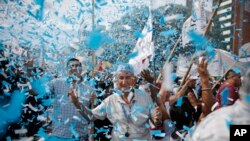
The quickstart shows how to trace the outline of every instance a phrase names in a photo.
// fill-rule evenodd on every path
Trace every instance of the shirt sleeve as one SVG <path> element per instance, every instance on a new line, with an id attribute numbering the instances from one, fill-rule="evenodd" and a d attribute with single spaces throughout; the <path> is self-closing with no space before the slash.
<path id="1" fill-rule="evenodd" d="M 107 112 L 106 108 L 108 104 L 107 105 L 107 100 L 104 100 L 101 104 L 96 107 L 97 108 L 92 109 L 92 113 L 94 117 L 98 119 L 103 120 L 107 117 Z"/>
<path id="2" fill-rule="evenodd" d="M 229 92 L 227 105 L 231 105 L 235 103 L 235 102 L 239 97 L 239 95 L 235 89 L 231 87 L 228 87 Z"/>

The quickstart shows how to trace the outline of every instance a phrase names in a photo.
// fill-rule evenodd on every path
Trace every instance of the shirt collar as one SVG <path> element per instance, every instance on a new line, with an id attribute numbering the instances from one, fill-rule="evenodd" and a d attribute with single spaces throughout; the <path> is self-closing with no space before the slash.
<path id="1" fill-rule="evenodd" d="M 117 100 L 119 103 L 126 104 L 126 103 L 122 98 L 120 94 L 116 93 L 115 93 L 117 96 L 118 100 Z M 133 94 L 131 101 L 136 101 L 137 100 L 137 96 L 136 96 L 135 92 L 131 94 Z"/>

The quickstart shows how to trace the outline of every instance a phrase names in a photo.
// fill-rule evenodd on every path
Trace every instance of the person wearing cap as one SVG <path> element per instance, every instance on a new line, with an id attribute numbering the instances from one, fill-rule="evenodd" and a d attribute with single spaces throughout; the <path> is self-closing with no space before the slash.
<path id="1" fill-rule="evenodd" d="M 194 132 L 191 139 L 193 141 L 229 141 L 230 139 L 230 125 L 249 125 L 250 123 L 250 103 L 249 99 L 250 95 L 250 70 L 249 68 L 246 74 L 243 78 L 242 81 L 242 85 L 240 89 L 239 90 L 239 99 L 232 105 L 228 105 L 230 106 L 223 107 L 215 111 L 210 114 L 205 118 L 200 123 L 194 131 Z M 245 137 L 240 137 L 243 138 Z"/>
<path id="2" fill-rule="evenodd" d="M 220 86 L 216 95 L 216 102 L 214 106 L 212 107 L 216 110 L 222 107 L 234 104 L 237 99 L 239 98 L 239 94 L 238 91 L 241 85 L 241 77 L 240 73 L 235 72 L 235 71 L 231 69 L 226 73 L 225 78 L 226 79 L 224 83 Z"/>
<path id="3" fill-rule="evenodd" d="M 154 106 L 151 97 L 140 90 L 135 88 L 134 87 L 136 83 L 136 77 L 134 76 L 134 72 L 133 67 L 129 64 L 120 64 L 117 69 L 114 82 L 116 87 L 114 90 L 113 94 L 108 97 L 99 105 L 95 108 L 90 111 L 80 104 L 74 97 L 74 95 L 71 96 L 74 103 L 80 107 L 83 112 L 89 115 L 89 117 L 94 116 L 92 120 L 97 119 L 103 119 L 108 118 L 113 125 L 112 135 L 111 140 L 116 141 L 124 140 L 131 141 L 135 139 L 144 140 L 150 141 L 151 139 L 149 127 L 149 121 L 151 118 L 155 126 L 161 126 L 162 122 L 161 121 L 162 115 L 160 111 L 159 107 L 154 108 Z"/>

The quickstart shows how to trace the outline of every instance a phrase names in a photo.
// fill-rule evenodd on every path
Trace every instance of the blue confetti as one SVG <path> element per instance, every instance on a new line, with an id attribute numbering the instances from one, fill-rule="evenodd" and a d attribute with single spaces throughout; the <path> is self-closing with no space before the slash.
<path id="1" fill-rule="evenodd" d="M 191 132 L 191 128 L 187 127 L 188 126 L 183 125 L 183 129 L 189 132 L 190 133 Z"/>
<path id="2" fill-rule="evenodd" d="M 89 49 L 95 50 L 97 49 L 102 45 L 106 43 L 111 43 L 114 41 L 110 38 L 106 36 L 108 35 L 106 35 L 99 30 L 94 30 L 96 31 L 91 32 L 85 41 L 86 44 Z"/>
<path id="3" fill-rule="evenodd" d="M 61 0 L 56 0 L 57 3 L 61 3 L 63 1 Z"/>
<path id="4" fill-rule="evenodd" d="M 179 97 L 177 100 L 177 102 L 175 106 L 177 107 L 181 107 L 181 106 L 183 102 L 183 97 Z"/>
<path id="5" fill-rule="evenodd" d="M 232 69 L 235 73 L 240 74 L 241 72 L 242 71 L 238 68 L 237 67 L 233 67 Z"/>
<path id="6" fill-rule="evenodd" d="M 176 73 L 171 73 L 171 80 L 174 81 L 175 81 L 177 77 Z"/>
<path id="7" fill-rule="evenodd" d="M 144 36 L 141 32 L 137 31 L 134 32 L 134 37 L 139 38 L 144 38 Z"/>
<path id="8" fill-rule="evenodd" d="M 244 98 L 245 101 L 249 104 L 250 104 L 250 95 L 246 95 Z"/>
<path id="9" fill-rule="evenodd" d="M 1 129 L 5 129 L 8 125 L 8 124 L 12 123 L 16 121 L 20 118 L 22 110 L 22 105 L 24 104 L 25 100 L 25 94 L 20 92 L 21 91 L 14 91 L 12 95 L 12 98 L 9 104 L 11 106 L 9 106 L 5 108 L 0 108 L 0 127 Z M 12 116 L 9 116 L 10 115 Z"/>
<path id="10" fill-rule="evenodd" d="M 161 130 L 153 130 L 149 133 L 151 133 L 151 135 L 161 134 Z"/>
<path id="11" fill-rule="evenodd" d="M 106 0 L 96 0 L 96 4 L 97 3 L 101 6 L 107 5 L 107 4 Z"/>
<path id="12" fill-rule="evenodd" d="M 100 129 L 96 128 L 94 129 L 97 129 L 97 133 L 100 133 L 105 132 L 103 133 L 108 132 L 109 132 L 109 129 L 106 129 L 102 127 Z"/>
<path id="13" fill-rule="evenodd" d="M 205 49 L 207 52 L 210 58 L 212 57 L 213 59 L 216 54 L 216 52 L 213 47 L 213 45 L 212 47 L 209 43 Z"/>
<path id="14" fill-rule="evenodd" d="M 221 93 L 221 105 L 223 106 L 227 105 L 228 101 L 229 89 L 226 87 Z"/>
<path id="15" fill-rule="evenodd" d="M 150 133 L 151 135 L 159 137 L 164 137 L 165 135 L 165 133 L 162 133 L 161 130 L 151 130 Z"/>
<path id="16" fill-rule="evenodd" d="M 32 13 L 29 9 L 27 12 L 29 15 L 33 17 L 37 20 L 42 21 L 43 17 L 44 5 L 44 0 L 34 0 L 36 4 L 36 7 L 38 4 L 39 8 L 40 9 L 37 9 L 35 13 Z M 29 7 L 31 7 L 30 4 Z"/>
<path id="17" fill-rule="evenodd" d="M 80 0 L 76 0 L 81 7 L 83 7 L 84 6 L 82 2 Z"/>
<path id="18" fill-rule="evenodd" d="M 230 125 L 232 125 L 232 121 L 231 117 L 227 117 L 225 120 L 227 128 L 230 129 Z"/>
<path id="19" fill-rule="evenodd" d="M 74 137 L 77 138 L 79 137 L 79 135 L 75 130 L 74 128 L 77 126 L 75 124 L 71 124 L 70 128 L 69 128 Z"/>
<path id="20" fill-rule="evenodd" d="M 133 52 L 128 55 L 128 59 L 131 59 L 136 57 L 137 55 L 138 57 L 138 52 Z"/>
<path id="21" fill-rule="evenodd" d="M 143 126 L 148 129 L 149 127 L 150 129 L 150 125 L 147 123 Z"/>
<path id="22" fill-rule="evenodd" d="M 197 33 L 193 30 L 192 30 L 188 32 L 188 35 L 192 42 L 192 44 L 193 42 L 196 48 L 196 51 L 198 51 L 202 50 L 206 48 L 209 42 L 208 42 L 207 38 L 206 38 L 202 35 Z"/>
<path id="23" fill-rule="evenodd" d="M 159 34 L 161 35 L 167 38 L 167 37 L 172 36 L 177 34 L 177 31 L 174 29 L 169 29 L 171 30 L 164 31 Z"/>
<path id="24" fill-rule="evenodd" d="M 186 111 L 185 113 L 185 117 L 188 117 L 188 113 Z"/>
<path id="25" fill-rule="evenodd" d="M 160 24 L 163 25 L 165 25 L 165 17 L 163 16 L 161 16 L 160 20 Z"/>
<path id="26" fill-rule="evenodd" d="M 62 21 L 65 22 L 67 24 L 73 25 L 74 23 L 71 17 L 67 17 L 64 15 L 63 14 Z"/>
<path id="27" fill-rule="evenodd" d="M 37 134 L 38 136 L 42 137 L 46 140 L 49 136 L 44 130 L 43 128 L 39 128 L 39 130 Z"/>
<path id="28" fill-rule="evenodd" d="M 79 20 L 81 16 L 84 12 L 84 11 L 80 9 L 77 15 L 78 20 Z"/>
<path id="29" fill-rule="evenodd" d="M 43 35 L 48 37 L 50 38 L 54 37 L 47 32 L 44 32 Z"/>
<path id="30" fill-rule="evenodd" d="M 51 99 L 47 100 L 42 100 L 42 105 L 47 106 L 49 106 L 54 103 L 55 100 L 54 99 Z"/>
<path id="31" fill-rule="evenodd" d="M 53 13 L 57 16 L 60 14 L 58 13 L 60 12 L 56 11 Z"/>
<path id="32" fill-rule="evenodd" d="M 6 136 L 6 141 L 11 141 L 11 137 L 9 135 L 7 138 Z"/>

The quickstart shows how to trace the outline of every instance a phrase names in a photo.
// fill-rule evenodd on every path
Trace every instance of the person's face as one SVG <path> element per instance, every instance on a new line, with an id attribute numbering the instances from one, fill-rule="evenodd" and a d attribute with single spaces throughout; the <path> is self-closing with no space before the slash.
<path id="1" fill-rule="evenodd" d="M 74 74 L 74 75 L 81 74 L 82 73 L 82 69 L 81 65 L 79 61 L 70 61 L 67 67 L 67 71 L 69 75 Z"/>
<path id="2" fill-rule="evenodd" d="M 124 92 L 125 91 L 129 89 L 136 84 L 136 79 L 132 74 L 125 72 L 120 72 L 117 76 L 117 80 L 116 84 L 118 89 Z"/>
<path id="3" fill-rule="evenodd" d="M 240 74 L 232 73 L 232 75 L 228 76 L 230 77 L 228 78 L 232 80 L 235 87 L 240 87 L 241 85 L 241 75 Z"/>
<path id="4" fill-rule="evenodd" d="M 196 84 L 196 79 L 190 79 L 187 85 L 192 88 L 195 88 Z"/>

